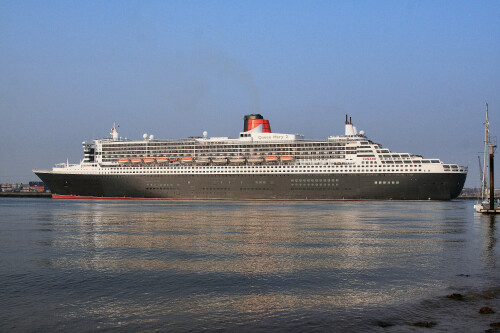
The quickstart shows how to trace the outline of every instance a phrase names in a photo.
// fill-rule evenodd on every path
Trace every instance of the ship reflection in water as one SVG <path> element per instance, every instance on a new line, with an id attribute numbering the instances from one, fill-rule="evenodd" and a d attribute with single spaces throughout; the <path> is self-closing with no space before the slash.
<path id="1" fill-rule="evenodd" d="M 482 299 L 500 308 L 498 229 L 490 216 L 475 216 L 468 202 L 291 202 L 266 203 L 254 202 L 167 202 L 65 201 L 26 199 L 0 200 L 3 213 L 1 220 L 2 249 L 1 265 L 10 269 L 1 271 L 2 309 L 0 330 L 15 328 L 21 330 L 86 330 L 103 329 L 195 331 L 202 330 L 291 330 L 398 331 L 412 329 L 412 323 L 431 322 L 436 328 L 454 330 L 466 327 L 488 328 L 489 321 L 475 315 Z M 470 295 L 471 302 L 454 302 L 444 296 L 455 292 Z"/>

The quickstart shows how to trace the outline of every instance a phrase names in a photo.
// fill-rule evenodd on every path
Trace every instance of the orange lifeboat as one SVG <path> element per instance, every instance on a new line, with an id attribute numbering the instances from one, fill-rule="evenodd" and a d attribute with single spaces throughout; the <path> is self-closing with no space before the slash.
<path id="1" fill-rule="evenodd" d="M 169 159 L 167 158 L 158 158 L 156 159 L 158 163 L 168 163 L 169 161 Z"/>
<path id="2" fill-rule="evenodd" d="M 190 163 L 194 162 L 193 161 L 193 158 L 191 157 L 184 157 L 181 159 L 182 163 L 187 163 L 185 164 Z"/>
<path id="3" fill-rule="evenodd" d="M 171 157 L 170 162 L 179 162 L 179 158 L 172 158 Z"/>
<path id="4" fill-rule="evenodd" d="M 282 162 L 291 162 L 295 159 L 294 158 L 293 156 L 281 156 L 281 158 L 280 158 Z"/>
<path id="5" fill-rule="evenodd" d="M 266 156 L 265 159 L 266 162 L 274 162 L 278 161 L 278 156 Z"/>
<path id="6" fill-rule="evenodd" d="M 130 159 L 126 158 L 121 158 L 123 159 L 119 159 L 118 162 L 122 164 L 129 163 L 130 161 Z"/>
<path id="7" fill-rule="evenodd" d="M 144 158 L 144 162 L 147 163 L 152 163 L 156 160 L 153 158 Z"/>
<path id="8" fill-rule="evenodd" d="M 142 158 L 132 158 L 131 161 L 133 163 L 140 163 L 142 162 Z"/>

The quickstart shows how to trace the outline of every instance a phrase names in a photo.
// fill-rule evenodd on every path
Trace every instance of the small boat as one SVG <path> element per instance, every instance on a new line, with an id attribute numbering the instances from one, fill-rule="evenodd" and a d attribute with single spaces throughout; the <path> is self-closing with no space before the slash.
<path id="1" fill-rule="evenodd" d="M 263 162 L 263 158 L 261 157 L 250 157 L 247 159 L 248 163 L 253 164 L 261 164 Z"/>
<path id="2" fill-rule="evenodd" d="M 294 161 L 294 157 L 292 156 L 281 156 L 280 158 L 282 162 L 292 162 Z"/>
<path id="3" fill-rule="evenodd" d="M 184 157 L 181 159 L 182 163 L 187 164 L 189 164 L 193 162 L 195 160 L 191 157 Z"/>
<path id="4" fill-rule="evenodd" d="M 202 157 L 201 158 L 197 158 L 195 161 L 195 164 L 200 165 L 208 165 L 210 162 L 210 158 L 206 158 Z"/>
<path id="5" fill-rule="evenodd" d="M 277 157 L 279 156 L 266 156 L 265 159 L 265 161 L 269 163 L 270 162 L 277 162 L 279 158 Z"/>
<path id="6" fill-rule="evenodd" d="M 174 163 L 179 162 L 179 158 L 170 158 L 170 162 Z"/>
<path id="7" fill-rule="evenodd" d="M 135 164 L 140 163 L 142 162 L 142 158 L 133 158 L 132 157 L 131 162 Z"/>
<path id="8" fill-rule="evenodd" d="M 155 159 L 153 158 L 144 158 L 144 162 L 149 164 L 155 162 Z"/>
<path id="9" fill-rule="evenodd" d="M 159 163 L 168 163 L 169 161 L 169 159 L 167 158 L 158 158 L 155 160 Z"/>
<path id="10" fill-rule="evenodd" d="M 244 164 L 245 162 L 246 161 L 244 157 L 231 157 L 230 159 L 229 157 L 229 162 L 233 164 Z"/>
<path id="11" fill-rule="evenodd" d="M 213 158 L 212 161 L 213 164 L 218 164 L 220 165 L 227 164 L 227 158 Z"/>
<path id="12" fill-rule="evenodd" d="M 129 163 L 130 161 L 130 159 L 126 158 L 121 158 L 123 159 L 119 159 L 118 162 L 121 164 Z"/>

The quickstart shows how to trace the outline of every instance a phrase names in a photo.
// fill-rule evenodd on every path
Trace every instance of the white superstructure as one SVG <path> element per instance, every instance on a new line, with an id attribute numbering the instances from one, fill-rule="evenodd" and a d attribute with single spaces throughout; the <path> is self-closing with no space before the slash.
<path id="1" fill-rule="evenodd" d="M 300 134 L 262 133 L 262 125 L 245 132 L 241 132 L 238 138 L 220 137 L 195 137 L 177 140 L 158 140 L 145 134 L 143 140 L 121 140 L 114 125 L 111 138 L 97 139 L 90 142 L 83 142 L 84 158 L 79 164 L 71 165 L 64 163 L 56 165 L 51 172 L 58 173 L 93 174 L 199 174 L 213 173 L 230 174 L 240 173 L 244 174 L 259 173 L 325 173 L 380 174 L 393 173 L 397 174 L 408 173 L 467 173 L 467 168 L 456 164 L 447 164 L 436 158 L 424 158 L 419 155 L 393 152 L 368 139 L 362 130 L 359 134 L 350 120 L 345 123 L 345 135 L 329 137 L 325 140 L 307 140 Z"/>

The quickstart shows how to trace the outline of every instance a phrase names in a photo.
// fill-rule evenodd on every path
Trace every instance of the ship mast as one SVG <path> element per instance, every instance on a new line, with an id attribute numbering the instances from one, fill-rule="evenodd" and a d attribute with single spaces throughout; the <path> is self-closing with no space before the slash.
<path id="1" fill-rule="evenodd" d="M 488 196 L 487 179 L 489 172 L 489 163 L 488 163 L 490 143 L 489 142 L 489 120 L 488 109 L 488 105 L 486 102 L 486 120 L 484 124 L 485 126 L 484 152 L 483 158 L 483 162 L 484 162 L 482 175 L 481 194 L 481 201 L 485 201 Z"/>
<path id="2" fill-rule="evenodd" d="M 483 182 L 483 166 L 481 162 L 480 156 L 478 156 L 478 161 L 480 173 L 480 182 Z"/>

